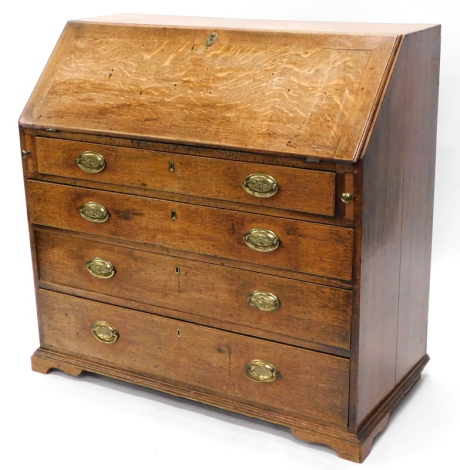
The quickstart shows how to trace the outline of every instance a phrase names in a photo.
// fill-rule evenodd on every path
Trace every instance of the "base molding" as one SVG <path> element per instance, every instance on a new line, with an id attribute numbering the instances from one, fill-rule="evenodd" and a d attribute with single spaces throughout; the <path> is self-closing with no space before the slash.
<path id="1" fill-rule="evenodd" d="M 305 441 L 324 444 L 334 449 L 341 458 L 359 463 L 363 462 L 370 452 L 375 437 L 384 430 L 389 421 L 391 411 L 408 392 L 418 380 L 423 369 L 429 360 L 429 356 L 425 355 L 371 414 L 356 433 L 323 424 L 318 424 L 258 408 L 247 404 L 194 389 L 181 385 L 164 382 L 148 377 L 137 375 L 132 373 L 42 348 L 38 348 L 31 358 L 33 371 L 47 374 L 53 369 L 58 369 L 76 377 L 84 371 L 91 372 L 189 399 L 281 425 L 289 427 L 294 436 Z"/>
<path id="2" fill-rule="evenodd" d="M 84 370 L 80 367 L 76 366 L 69 362 L 60 360 L 58 357 L 50 356 L 47 354 L 40 354 L 38 349 L 31 359 L 32 366 L 32 370 L 43 374 L 47 374 L 53 369 L 58 369 L 70 375 L 77 376 L 81 374 Z"/>
<path id="3" fill-rule="evenodd" d="M 341 458 L 358 463 L 362 463 L 369 454 L 374 440 L 377 435 L 384 430 L 389 421 L 390 416 L 389 412 L 378 424 L 372 431 L 372 433 L 364 439 L 360 438 L 359 433 L 358 435 L 347 433 L 347 436 L 341 438 L 330 435 L 323 435 L 321 436 L 306 429 L 296 429 L 290 428 L 293 435 L 302 440 L 320 443 L 327 445 L 336 451 L 337 455 Z"/>

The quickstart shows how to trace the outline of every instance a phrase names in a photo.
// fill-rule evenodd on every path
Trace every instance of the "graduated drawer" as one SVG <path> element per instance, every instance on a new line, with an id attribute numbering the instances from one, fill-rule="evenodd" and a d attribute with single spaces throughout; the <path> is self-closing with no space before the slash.
<path id="1" fill-rule="evenodd" d="M 238 269 L 147 252 L 38 230 L 35 237 L 40 281 L 78 288 L 84 290 L 203 316 L 253 328 L 261 335 L 266 332 L 284 335 L 309 341 L 348 349 L 350 338 L 351 291 L 334 288 Z"/>
<path id="2" fill-rule="evenodd" d="M 347 228 L 229 210 L 217 209 L 190 204 L 104 191 L 33 181 L 28 181 L 27 186 L 29 205 L 29 215 L 31 223 L 128 240 L 149 243 L 177 249 L 314 274 L 350 280 L 352 271 L 352 229 Z M 254 251 L 244 242 L 243 236 L 260 227 L 275 234 L 280 241 L 278 248 L 269 252 Z M 95 201 L 108 210 L 108 219 L 101 223 L 95 223 L 87 220 L 79 214 L 83 205 Z"/>
<path id="3" fill-rule="evenodd" d="M 39 291 L 42 347 L 110 366 L 137 374 L 187 386 L 191 388 L 234 399 L 262 408 L 347 426 L 349 360 L 347 359 L 201 326 L 44 290 Z M 246 374 L 247 366 L 255 360 L 260 360 L 274 367 L 279 373 L 277 378 L 274 370 L 252 368 L 253 378 L 277 379 L 271 382 L 259 382 L 249 379 Z"/>
<path id="4" fill-rule="evenodd" d="M 335 208 L 335 176 L 333 172 L 307 170 L 186 155 L 72 141 L 37 137 L 36 142 L 36 156 L 39 173 L 129 186 L 238 202 L 325 215 L 333 217 Z M 272 195 L 271 185 L 272 181 L 267 175 L 277 183 L 278 191 Z M 242 187 L 245 180 L 248 187 L 254 194 L 249 193 Z M 79 161 L 83 169 L 77 165 L 77 161 L 84 152 L 88 152 Z M 258 176 L 247 177 L 258 174 L 264 175 Z M 86 170 L 99 172 L 92 173 Z"/>

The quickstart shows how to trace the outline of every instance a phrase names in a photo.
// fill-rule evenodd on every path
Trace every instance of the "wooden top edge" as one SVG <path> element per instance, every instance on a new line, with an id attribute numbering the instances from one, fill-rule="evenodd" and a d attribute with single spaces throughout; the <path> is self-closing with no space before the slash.
<path id="1" fill-rule="evenodd" d="M 439 25 L 433 24 L 396 24 L 374 23 L 316 22 L 284 20 L 266 20 L 250 19 L 199 17 L 175 16 L 144 14 L 121 13 L 79 20 L 74 22 L 106 23 L 154 26 L 199 27 L 242 29 L 290 31 L 300 32 L 339 33 L 391 35 L 404 35 Z"/>

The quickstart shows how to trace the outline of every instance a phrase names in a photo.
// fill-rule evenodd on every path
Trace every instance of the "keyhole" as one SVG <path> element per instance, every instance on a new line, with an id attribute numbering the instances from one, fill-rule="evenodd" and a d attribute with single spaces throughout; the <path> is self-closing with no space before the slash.
<path id="1" fill-rule="evenodd" d="M 175 170 L 175 165 L 174 161 L 170 161 L 169 164 L 169 170 L 170 172 L 174 172 Z"/>
<path id="2" fill-rule="evenodd" d="M 206 46 L 210 46 L 214 44 L 216 41 L 218 37 L 217 33 L 216 32 L 212 32 L 208 37 L 205 42 Z"/>
<path id="3" fill-rule="evenodd" d="M 171 218 L 173 221 L 177 220 L 177 215 L 176 210 L 171 210 Z"/>
<path id="4" fill-rule="evenodd" d="M 177 329 L 176 333 L 177 337 L 181 337 L 181 330 L 179 329 Z"/>
<path id="5" fill-rule="evenodd" d="M 176 266 L 175 269 L 175 273 L 176 275 L 180 275 L 180 266 Z"/>

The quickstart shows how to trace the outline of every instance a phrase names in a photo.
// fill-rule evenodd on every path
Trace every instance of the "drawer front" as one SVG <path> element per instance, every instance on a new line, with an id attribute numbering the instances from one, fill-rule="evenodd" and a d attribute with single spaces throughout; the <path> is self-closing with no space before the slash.
<path id="1" fill-rule="evenodd" d="M 128 240 L 155 244 L 167 247 L 210 255 L 347 280 L 352 278 L 352 229 L 299 221 L 283 218 L 258 215 L 143 197 L 55 184 L 29 181 L 27 186 L 29 202 L 29 215 L 32 223 Z M 274 233 L 280 241 L 279 245 L 274 251 L 264 252 L 256 251 L 248 246 L 243 239 L 243 235 L 251 233 L 258 228 Z M 103 223 L 94 223 L 83 218 L 79 212 L 83 205 L 94 201 L 103 205 L 108 210 Z M 268 243 L 268 235 L 261 243 Z"/>
<path id="2" fill-rule="evenodd" d="M 36 137 L 36 152 L 38 169 L 40 173 L 129 186 L 238 202 L 325 215 L 333 217 L 335 206 L 335 174 L 331 172 L 289 168 L 277 166 L 231 161 L 218 159 L 103 145 Z M 95 173 L 88 172 L 77 165 L 77 160 L 82 152 L 97 152 L 104 159 L 102 165 L 96 161 Z M 275 194 L 269 189 L 273 181 L 264 177 L 248 177 L 255 174 L 263 174 L 273 178 L 278 189 Z M 246 180 L 247 190 L 242 188 Z"/>
<path id="3" fill-rule="evenodd" d="M 38 230 L 35 237 L 40 280 L 103 294 L 203 316 L 253 328 L 263 336 L 264 331 L 343 348 L 349 348 L 351 307 L 351 291 L 334 288 L 253 272 L 126 248 Z M 92 265 L 87 263 L 96 258 L 110 262 L 115 271 L 97 278 L 98 272 L 90 272 Z"/>
<path id="4" fill-rule="evenodd" d="M 346 359 L 179 321 L 47 291 L 40 290 L 40 302 L 42 337 L 42 347 L 84 358 L 131 372 L 175 383 L 185 384 L 192 388 L 235 399 L 264 408 L 310 419 L 316 419 L 343 426 L 347 425 L 349 361 Z M 270 382 L 257 382 L 246 377 L 246 366 L 255 360 L 262 360 L 279 370 L 279 377 Z M 271 378 L 276 377 L 274 370 L 270 370 Z M 104 341 L 117 341 L 102 343 L 95 335 Z M 268 377 L 259 372 L 258 377 Z"/>

